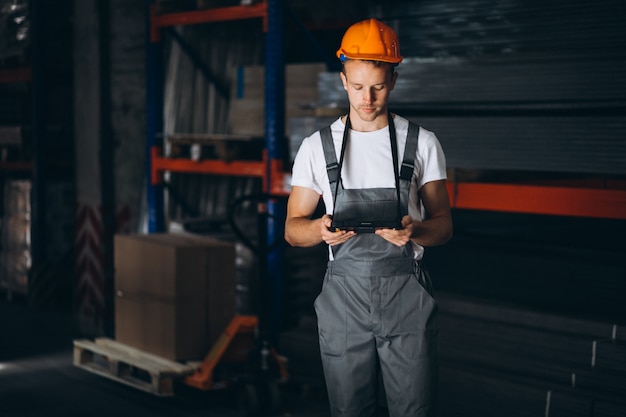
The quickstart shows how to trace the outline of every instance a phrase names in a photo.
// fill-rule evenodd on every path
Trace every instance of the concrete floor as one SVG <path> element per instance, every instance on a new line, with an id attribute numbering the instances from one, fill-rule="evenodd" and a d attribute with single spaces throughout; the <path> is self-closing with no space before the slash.
<path id="1" fill-rule="evenodd" d="M 173 397 L 158 397 L 88 372 L 72 364 L 73 335 L 71 318 L 68 314 L 45 311 L 35 311 L 18 301 L 8 302 L 4 300 L 0 302 L 0 330 L 2 334 L 0 346 L 0 417 L 23 417 L 122 416 L 145 417 L 200 416 L 228 417 L 241 415 L 233 395 L 227 391 L 220 390 L 205 392 L 181 384 L 175 386 Z M 324 393 L 319 389 L 294 381 L 282 388 L 282 412 L 275 414 L 282 416 L 313 417 L 328 415 Z"/>
<path id="2" fill-rule="evenodd" d="M 546 406 L 546 393 L 551 389 L 568 394 L 571 372 L 588 367 L 592 339 L 610 334 L 611 323 L 588 322 L 466 301 L 453 297 L 440 297 L 441 313 L 440 392 L 442 417 L 499 417 L 515 415 L 521 417 L 542 415 Z M 111 417 L 116 415 L 139 417 L 186 417 L 195 416 L 234 417 L 241 416 L 236 398 L 230 391 L 200 391 L 182 384 L 175 385 L 173 397 L 161 398 L 91 373 L 72 364 L 73 333 L 71 316 L 62 313 L 32 310 L 22 303 L 2 300 L 0 307 L 0 417 Z M 310 369 L 304 373 L 294 372 L 294 378 L 281 390 L 282 408 L 272 416 L 292 417 L 321 417 L 329 415 L 323 383 Z M 310 352 L 299 358 L 300 366 L 315 368 L 318 357 Z M 578 391 L 566 398 L 565 406 L 570 407 L 572 399 L 597 401 L 585 391 Z M 304 330 L 306 351 L 317 342 L 315 336 Z M 580 324 L 591 334 L 574 336 L 572 331 Z M 554 359 L 550 353 L 555 350 L 562 352 L 565 360 Z M 296 371 L 298 358 L 287 355 L 293 363 L 289 371 Z M 554 375 L 546 375 L 545 366 L 560 370 Z M 626 412 L 626 404 L 611 406 L 620 412 Z M 530 351 L 517 348 L 522 341 Z M 573 363 L 569 358 L 572 354 L 581 361 Z M 586 406 L 575 405 L 577 412 L 582 412 Z M 537 352 L 534 339 L 543 349 Z"/>

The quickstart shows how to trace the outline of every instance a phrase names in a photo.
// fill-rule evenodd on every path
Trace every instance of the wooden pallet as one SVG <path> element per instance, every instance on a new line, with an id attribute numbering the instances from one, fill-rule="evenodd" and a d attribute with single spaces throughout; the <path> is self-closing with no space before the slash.
<path id="1" fill-rule="evenodd" d="M 4 281 L 0 281 L 0 297 L 5 299 L 10 302 L 15 298 L 20 299 L 25 299 L 28 295 L 28 285 L 19 285 L 13 282 Z"/>
<path id="2" fill-rule="evenodd" d="M 98 338 L 93 341 L 83 339 L 74 341 L 73 364 L 88 371 L 158 396 L 174 396 L 173 388 L 174 380 L 191 374 L 197 369 L 192 366 L 165 359 L 123 344 L 107 338 Z"/>

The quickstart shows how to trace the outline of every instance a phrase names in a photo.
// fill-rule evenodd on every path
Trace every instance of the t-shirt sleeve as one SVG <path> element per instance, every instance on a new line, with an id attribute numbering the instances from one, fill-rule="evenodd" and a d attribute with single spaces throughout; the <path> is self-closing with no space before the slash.
<path id="1" fill-rule="evenodd" d="M 311 144 L 312 139 L 309 137 L 304 139 L 295 157 L 292 171 L 291 186 L 297 186 L 312 189 L 321 195 L 323 191 L 316 180 L 314 165 L 314 157 Z"/>
<path id="2" fill-rule="evenodd" d="M 420 189 L 425 184 L 429 182 L 445 179 L 447 179 L 446 166 L 446 158 L 440 143 L 435 134 L 428 131 L 423 140 L 420 136 L 420 148 L 422 167 L 422 174 L 418 184 Z"/>

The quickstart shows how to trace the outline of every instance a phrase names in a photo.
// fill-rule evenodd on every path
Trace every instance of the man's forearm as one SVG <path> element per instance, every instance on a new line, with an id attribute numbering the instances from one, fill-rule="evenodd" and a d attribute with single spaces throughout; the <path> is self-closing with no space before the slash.
<path id="1" fill-rule="evenodd" d="M 300 247 L 312 247 L 322 242 L 320 219 L 313 220 L 306 218 L 292 218 L 287 221 L 285 227 L 285 239 L 290 245 Z"/>
<path id="2" fill-rule="evenodd" d="M 451 239 L 452 235 L 452 222 L 450 217 L 444 216 L 427 219 L 424 221 L 413 221 L 413 231 L 411 239 L 418 244 L 425 247 L 443 245 Z"/>

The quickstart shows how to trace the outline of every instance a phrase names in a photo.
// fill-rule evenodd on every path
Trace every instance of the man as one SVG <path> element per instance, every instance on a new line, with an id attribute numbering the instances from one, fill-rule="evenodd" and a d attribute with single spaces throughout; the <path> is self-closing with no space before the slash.
<path id="1" fill-rule="evenodd" d="M 374 18 L 354 24 L 345 32 L 337 55 L 344 64 L 340 76 L 349 100 L 349 113 L 304 140 L 295 159 L 285 227 L 285 238 L 291 245 L 306 247 L 324 242 L 329 245 L 329 260 L 322 290 L 315 302 L 323 367 L 332 415 L 361 417 L 375 415 L 379 376 L 382 380 L 390 416 L 430 416 L 436 413 L 437 371 L 436 350 L 438 328 L 436 316 L 437 305 L 432 296 L 430 282 L 421 262 L 425 247 L 443 244 L 452 237 L 452 223 L 448 196 L 445 184 L 446 171 L 444 154 L 435 135 L 397 115 L 388 112 L 388 100 L 398 75 L 395 68 L 401 61 L 396 33 L 389 27 Z M 311 219 L 321 195 L 327 211 L 321 218 Z"/>

